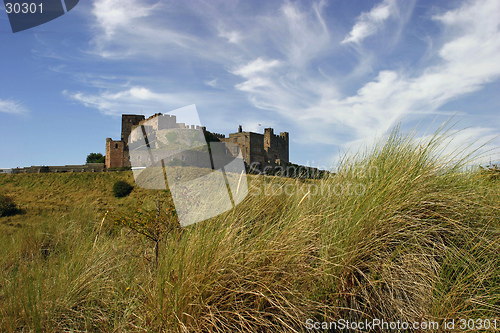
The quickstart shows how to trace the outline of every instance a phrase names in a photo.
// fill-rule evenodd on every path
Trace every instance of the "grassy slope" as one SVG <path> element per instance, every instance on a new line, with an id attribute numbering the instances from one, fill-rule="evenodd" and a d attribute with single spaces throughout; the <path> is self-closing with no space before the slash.
<path id="1" fill-rule="evenodd" d="M 19 204 L 24 207 L 34 207 L 52 209 L 60 209 L 64 207 L 74 207 L 76 202 L 85 202 L 90 203 L 99 198 L 108 200 L 112 200 L 112 195 L 111 188 L 114 181 L 123 179 L 132 183 L 133 181 L 133 176 L 131 171 L 127 172 L 93 173 L 68 173 L 54 174 L 50 173 L 36 174 L 1 175 L 0 182 L 3 192 L 14 197 Z"/>
<path id="2" fill-rule="evenodd" d="M 0 240 L 0 331 L 60 331 L 64 330 L 180 332 L 205 331 L 305 331 L 305 320 L 371 319 L 419 321 L 452 318 L 498 318 L 500 313 L 499 183 L 486 182 L 477 172 L 464 172 L 460 164 L 434 158 L 440 138 L 429 144 L 417 144 L 397 133 L 369 153 L 345 161 L 334 177 L 324 181 L 300 181 L 276 178 L 250 178 L 251 193 L 243 203 L 229 212 L 171 234 L 163 241 L 158 270 L 151 263 L 151 245 L 141 237 L 113 225 L 112 217 L 101 220 L 106 208 L 115 207 L 129 213 L 137 199 L 152 193 L 136 188 L 127 199 L 114 199 L 110 188 L 116 179 L 132 180 L 131 172 L 100 174 L 56 174 L 0 176 L 0 187 L 27 210 L 25 215 L 0 219 L 3 233 Z"/>
<path id="3" fill-rule="evenodd" d="M 6 226 L 16 226 L 41 222 L 40 215 L 50 218 L 56 218 L 75 210 L 80 210 L 84 207 L 93 211 L 102 211 L 108 208 L 125 206 L 144 195 L 146 191 L 137 187 L 128 198 L 116 199 L 112 193 L 112 186 L 116 180 L 125 180 L 131 184 L 135 184 L 131 170 L 122 172 L 96 173 L 68 173 L 54 174 L 50 173 L 38 174 L 0 175 L 0 186 L 2 193 L 12 197 L 25 214 L 1 218 L 2 231 L 7 231 Z"/>

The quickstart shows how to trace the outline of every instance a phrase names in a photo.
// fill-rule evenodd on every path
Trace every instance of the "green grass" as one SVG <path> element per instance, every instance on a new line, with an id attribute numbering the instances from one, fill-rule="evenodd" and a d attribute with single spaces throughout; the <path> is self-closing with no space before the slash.
<path id="1" fill-rule="evenodd" d="M 402 136 L 397 131 L 370 151 L 346 158 L 334 175 L 322 180 L 300 180 L 249 175 L 250 195 L 234 209 L 212 219 L 169 233 L 162 241 L 158 268 L 154 265 L 152 244 L 142 237 L 116 224 L 115 211 L 130 215 L 143 197 L 155 198 L 159 192 L 135 188 L 127 198 L 113 198 L 111 187 L 117 179 L 133 183 L 133 173 L 0 175 L 0 186 L 26 213 L 0 219 L 0 332 L 58 332 L 62 331 L 139 332 L 303 332 L 307 318 L 319 321 L 381 319 L 388 321 L 416 321 L 458 318 L 500 318 L 500 185 L 482 172 L 463 168 L 465 161 L 439 158 L 443 137 L 437 135 L 429 142 L 415 142 L 411 136 Z"/>

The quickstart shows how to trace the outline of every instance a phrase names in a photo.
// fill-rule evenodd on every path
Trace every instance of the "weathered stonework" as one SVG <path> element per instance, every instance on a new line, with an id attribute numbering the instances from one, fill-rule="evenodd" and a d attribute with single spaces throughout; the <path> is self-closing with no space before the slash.
<path id="1" fill-rule="evenodd" d="M 263 168 L 267 166 L 286 166 L 289 162 L 289 136 L 288 132 L 282 132 L 276 136 L 272 128 L 266 128 L 263 134 L 243 131 L 241 124 L 237 133 L 230 133 L 227 138 L 222 134 L 208 132 L 205 127 L 202 127 L 204 133 L 212 140 L 236 144 L 239 146 L 233 148 L 231 152 L 232 156 L 236 156 L 241 152 L 245 163 Z M 186 129 L 197 129 L 200 127 L 192 125 L 190 126 L 183 123 L 177 123 L 175 116 L 163 115 L 159 113 L 146 119 L 141 115 L 122 115 L 122 127 L 121 140 L 117 141 L 107 138 L 106 141 L 106 159 L 105 164 L 106 168 L 130 167 L 129 149 L 134 149 L 129 147 L 129 137 L 135 127 L 143 125 L 144 131 L 133 134 L 138 137 L 131 137 L 130 142 L 132 145 L 139 140 L 141 135 L 148 135 L 149 141 L 157 141 L 152 139 L 148 133 L 153 133 L 158 130 L 175 128 Z M 180 154 L 178 159 L 185 160 L 196 159 L 195 154 L 186 152 Z M 136 158 L 147 159 L 156 158 L 154 157 L 144 155 Z M 169 159 L 178 158 L 175 156 L 170 156 Z"/>
<path id="2" fill-rule="evenodd" d="M 106 169 L 118 167 L 130 166 L 128 159 L 128 150 L 126 150 L 126 146 L 125 142 L 112 140 L 111 138 L 107 138 L 106 141 L 105 165 Z"/>
<path id="3" fill-rule="evenodd" d="M 289 161 L 289 136 L 288 132 L 281 132 L 279 136 L 275 135 L 272 128 L 266 128 L 262 134 L 251 132 L 243 132 L 241 125 L 240 125 L 237 133 L 231 133 L 228 138 L 220 138 L 220 141 L 234 143 L 240 147 L 244 160 L 247 165 L 258 163 L 261 168 L 268 166 L 285 166 Z"/>

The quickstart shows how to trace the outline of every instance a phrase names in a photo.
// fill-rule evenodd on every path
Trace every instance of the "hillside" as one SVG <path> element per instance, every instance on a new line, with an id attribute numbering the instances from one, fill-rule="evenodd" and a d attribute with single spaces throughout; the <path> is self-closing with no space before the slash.
<path id="1" fill-rule="evenodd" d="M 22 174 L 14 175 L 0 174 L 0 186 L 2 193 L 11 196 L 21 209 L 25 210 L 25 214 L 4 218 L 1 224 L 35 222 L 40 214 L 59 216 L 63 213 L 85 206 L 95 210 L 103 209 L 109 206 L 122 206 L 144 194 L 141 189 L 136 189 L 129 198 L 118 200 L 112 195 L 112 184 L 118 180 L 125 180 L 134 185 L 133 176 L 131 170 L 121 172 L 95 173 L 60 173 Z"/>
<path id="2" fill-rule="evenodd" d="M 124 179 L 132 183 L 132 173 L 0 175 L 0 187 L 27 211 L 24 215 L 0 218 L 0 330 L 5 332 L 26 331 L 55 332 L 63 331 L 178 332 L 306 332 L 325 321 L 332 322 L 341 318 L 358 322 L 375 319 L 395 322 L 437 324 L 460 318 L 500 321 L 500 182 L 476 170 L 465 169 L 466 160 L 445 159 L 436 155 L 443 138 L 435 137 L 429 142 L 415 143 L 412 139 L 394 132 L 388 140 L 377 145 L 370 151 L 345 159 L 335 174 L 321 180 L 302 180 L 260 176 L 249 176 L 249 195 L 240 205 L 224 214 L 182 229 L 174 227 L 171 205 L 155 207 L 155 196 L 164 192 L 135 188 L 129 197 L 118 200 L 111 195 L 113 181 Z M 138 230 L 152 226 L 152 233 L 163 229 L 155 262 L 155 243 L 126 227 L 127 222 Z M 156 212 L 165 218 L 156 220 Z M 165 226 L 154 221 L 165 221 Z"/>

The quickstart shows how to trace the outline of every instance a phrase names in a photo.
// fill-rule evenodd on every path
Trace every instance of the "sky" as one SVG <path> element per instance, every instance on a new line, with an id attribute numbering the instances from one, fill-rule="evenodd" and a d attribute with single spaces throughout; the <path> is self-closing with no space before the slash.
<path id="1" fill-rule="evenodd" d="M 195 104 L 202 123 L 212 132 L 228 134 L 236 132 L 239 124 L 246 131 L 263 133 L 265 127 L 272 127 L 276 133 L 287 131 L 290 136 L 290 162 L 327 168 L 347 152 L 355 152 L 385 136 L 399 123 L 404 132 L 416 129 L 418 136 L 426 137 L 447 120 L 457 124 L 451 129 L 452 139 L 448 150 L 482 145 L 485 153 L 480 163 L 499 160 L 500 135 L 500 0 L 446 1 L 385 0 L 381 1 L 334 0 L 314 1 L 251 1 L 85 0 L 60 18 L 31 29 L 13 34 L 4 8 L 0 6 L 0 168 L 40 165 L 84 164 L 86 156 L 92 152 L 105 153 L 105 138 L 120 139 L 121 114 L 143 114 L 147 116 Z"/>

